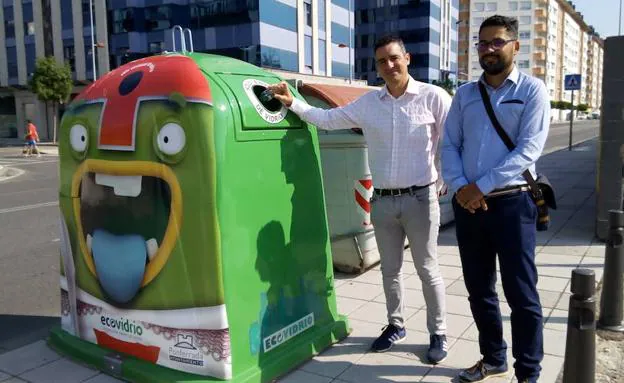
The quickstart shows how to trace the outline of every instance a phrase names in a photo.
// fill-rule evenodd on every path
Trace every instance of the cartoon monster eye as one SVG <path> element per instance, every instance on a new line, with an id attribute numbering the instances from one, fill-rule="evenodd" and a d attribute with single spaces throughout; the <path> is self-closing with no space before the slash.
<path id="1" fill-rule="evenodd" d="M 79 152 L 83 152 L 86 150 L 88 142 L 88 133 L 86 128 L 83 125 L 77 124 L 72 126 L 70 130 L 70 142 L 71 146 L 75 151 Z"/>
<path id="2" fill-rule="evenodd" d="M 168 123 L 162 127 L 158 134 L 157 139 L 158 148 L 164 153 L 168 155 L 174 155 L 182 151 L 185 145 L 186 138 L 185 133 L 181 126 L 175 123 Z"/>

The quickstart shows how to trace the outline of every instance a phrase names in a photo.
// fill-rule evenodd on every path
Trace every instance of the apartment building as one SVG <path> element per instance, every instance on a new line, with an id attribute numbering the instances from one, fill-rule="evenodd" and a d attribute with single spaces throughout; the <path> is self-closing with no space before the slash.
<path id="1" fill-rule="evenodd" d="M 564 0 L 460 0 L 460 24 L 467 24 L 464 28 L 460 27 L 460 45 L 459 65 L 460 71 L 466 70 L 466 80 L 476 80 L 483 74 L 478 59 L 478 54 L 474 46 L 478 39 L 479 26 L 488 17 L 496 14 L 517 17 L 519 24 L 520 51 L 516 58 L 517 67 L 525 73 L 542 79 L 546 85 L 551 99 L 557 101 L 571 101 L 572 93 L 565 90 L 565 74 L 582 74 L 582 90 L 574 92 L 575 104 L 586 103 L 593 109 L 598 109 L 600 104 L 603 46 L 602 40 L 584 20 L 582 15 L 576 11 L 573 4 Z"/>
<path id="2" fill-rule="evenodd" d="M 0 113 L 0 135 L 7 131 L 6 125 L 17 125 L 18 136 L 22 136 L 25 119 L 32 119 L 38 126 L 43 140 L 52 136 L 47 124 L 51 119 L 50 111 L 46 114 L 46 108 L 27 88 L 28 80 L 34 70 L 36 57 L 54 56 L 59 63 L 68 62 L 72 68 L 76 94 L 90 82 L 126 62 L 172 49 L 172 26 L 179 25 L 192 30 L 194 51 L 220 54 L 238 58 L 260 66 L 295 72 L 347 78 L 352 72 L 354 59 L 353 34 L 353 0 L 90 0 L 1 0 L 0 20 L 6 26 L 0 29 L 0 99 L 3 103 Z M 93 46 L 91 35 L 91 15 L 93 15 Z M 5 101 L 14 103 L 13 108 L 6 108 Z M 97 57 L 93 63 L 93 51 Z M 94 5 L 90 12 L 90 1 Z"/>
<path id="3" fill-rule="evenodd" d="M 405 43 L 406 49 L 411 55 L 410 74 L 417 80 L 428 82 L 435 80 L 455 79 L 457 74 L 457 34 L 458 0 L 435 0 L 423 1 L 401 0 L 358 0 L 355 4 L 355 35 L 356 39 L 355 68 L 357 78 L 367 80 L 370 85 L 379 85 L 384 81 L 377 75 L 374 59 L 374 44 L 381 36 L 392 33 L 399 35 Z"/>
<path id="4" fill-rule="evenodd" d="M 458 30 L 458 70 L 457 77 L 459 82 L 470 81 L 470 72 L 469 68 L 470 62 L 469 58 L 470 52 L 474 47 L 472 38 L 471 37 L 470 11 L 471 0 L 459 0 L 458 18 L 457 22 Z"/>
<path id="5" fill-rule="evenodd" d="M 602 85 L 603 63 L 603 59 L 604 41 L 594 34 L 590 33 L 587 36 L 587 68 L 586 83 L 587 104 L 591 106 L 594 109 L 598 109 L 602 104 Z"/>

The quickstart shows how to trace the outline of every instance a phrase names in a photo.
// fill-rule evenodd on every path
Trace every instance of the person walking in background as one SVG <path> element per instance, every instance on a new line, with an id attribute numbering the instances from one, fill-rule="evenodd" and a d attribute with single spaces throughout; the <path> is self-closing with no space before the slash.
<path id="1" fill-rule="evenodd" d="M 39 158 L 41 155 L 38 148 L 36 144 L 39 140 L 39 138 L 36 126 L 33 124 L 31 120 L 27 120 L 25 140 L 24 156 L 30 157 L 34 152 Z"/>
<path id="2" fill-rule="evenodd" d="M 276 98 L 306 121 L 326 130 L 360 127 L 368 145 L 369 163 L 375 188 L 371 200 L 371 217 L 380 254 L 382 275 L 389 323 L 370 347 L 377 352 L 389 351 L 392 346 L 406 338 L 402 270 L 405 237 L 408 238 L 415 266 L 422 283 L 427 310 L 427 326 L 430 336 L 428 358 L 431 363 L 440 363 L 447 355 L 445 289 L 437 258 L 437 242 L 440 218 L 437 181 L 441 180 L 437 153 L 438 145 L 451 100 L 450 95 L 440 87 L 416 81 L 409 74 L 410 54 L 406 52 L 403 41 L 399 37 L 387 36 L 376 42 L 374 51 L 377 70 L 385 81 L 385 86 L 377 91 L 369 92 L 348 105 L 327 110 L 313 107 L 292 96 L 285 82 L 268 87 Z"/>
<path id="3" fill-rule="evenodd" d="M 498 297 L 495 289 L 497 253 L 504 293 L 511 310 L 512 341 L 515 375 L 520 383 L 535 383 L 539 377 L 543 355 L 543 336 L 542 309 L 537 289 L 537 272 L 535 261 L 537 208 L 522 173 L 529 169 L 535 179 L 535 163 L 541 155 L 548 134 L 550 121 L 550 102 L 545 84 L 540 80 L 520 72 L 514 64 L 514 59 L 520 48 L 517 19 L 496 15 L 485 20 L 480 27 L 477 46 L 480 63 L 485 72 L 480 80 L 466 84 L 458 89 L 446 121 L 441 151 L 443 177 L 451 192 L 455 192 L 453 200 L 457 237 L 465 283 L 469 296 L 470 307 L 479 333 L 480 353 L 484 356 L 476 365 L 460 372 L 459 377 L 463 382 L 479 382 L 491 377 L 507 374 L 506 344 L 503 338 L 503 329 Z M 516 148 L 510 151 L 495 128 L 499 123 Z M 488 115 L 489 102 L 496 120 Z"/>

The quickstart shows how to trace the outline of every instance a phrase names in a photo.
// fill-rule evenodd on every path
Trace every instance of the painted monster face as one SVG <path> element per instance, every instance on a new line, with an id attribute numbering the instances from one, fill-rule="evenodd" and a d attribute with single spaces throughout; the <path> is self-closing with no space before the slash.
<path id="1" fill-rule="evenodd" d="M 193 107 L 204 107 L 212 101 L 207 81 L 192 59 L 184 56 L 172 55 L 152 57 L 131 63 L 109 73 L 79 96 L 70 107 L 71 124 L 68 135 L 70 150 L 80 164 L 72 176 L 71 191 L 79 245 L 89 271 L 98 281 L 102 289 L 111 300 L 118 303 L 128 303 L 163 270 L 177 242 L 183 218 L 182 191 L 175 167 L 185 156 L 189 142 L 189 125 L 193 125 Z"/>

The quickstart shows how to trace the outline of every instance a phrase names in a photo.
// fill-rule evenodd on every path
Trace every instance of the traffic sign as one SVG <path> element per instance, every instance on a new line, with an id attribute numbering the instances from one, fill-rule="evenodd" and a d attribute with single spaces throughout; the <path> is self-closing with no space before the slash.
<path id="1" fill-rule="evenodd" d="M 580 90 L 581 88 L 581 75 L 579 74 L 572 74 L 570 75 L 565 75 L 565 90 Z"/>

